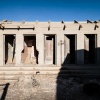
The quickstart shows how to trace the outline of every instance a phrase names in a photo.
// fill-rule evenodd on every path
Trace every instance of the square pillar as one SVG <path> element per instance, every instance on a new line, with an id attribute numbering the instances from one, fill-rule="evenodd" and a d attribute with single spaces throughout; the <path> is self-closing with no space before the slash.
<path id="1" fill-rule="evenodd" d="M 100 66 L 100 34 L 97 34 L 97 64 L 99 64 Z"/>
<path id="2" fill-rule="evenodd" d="M 84 34 L 77 34 L 77 64 L 84 64 Z"/>
<path id="3" fill-rule="evenodd" d="M 24 48 L 23 47 L 23 40 L 24 42 L 23 38 L 23 34 L 16 34 L 16 65 L 21 65 L 21 53 Z"/>
<path id="4" fill-rule="evenodd" d="M 66 34 L 64 37 L 64 62 L 65 64 L 68 63 L 66 64 L 70 63 L 70 59 L 66 59 L 68 60 L 65 59 L 70 57 L 68 57 L 70 53 L 70 40 L 67 36 Z"/>
<path id="5" fill-rule="evenodd" d="M 3 34 L 0 34 L 0 66 L 3 66 L 4 60 L 4 56 L 3 58 L 4 54 L 4 43 L 3 38 Z"/>
<path id="6" fill-rule="evenodd" d="M 62 34 L 63 35 L 60 34 L 58 35 L 57 36 L 57 48 L 56 53 L 57 51 L 56 55 L 57 53 L 57 66 L 61 66 L 62 62 L 63 64 L 64 58 L 64 35 Z"/>
<path id="7" fill-rule="evenodd" d="M 38 62 L 40 65 L 44 65 L 44 35 L 40 33 L 41 34 L 36 34 L 36 46 L 38 53 Z"/>
<path id="8" fill-rule="evenodd" d="M 84 63 L 87 63 L 85 64 L 89 63 L 89 37 L 88 39 L 86 35 L 84 35 Z"/>

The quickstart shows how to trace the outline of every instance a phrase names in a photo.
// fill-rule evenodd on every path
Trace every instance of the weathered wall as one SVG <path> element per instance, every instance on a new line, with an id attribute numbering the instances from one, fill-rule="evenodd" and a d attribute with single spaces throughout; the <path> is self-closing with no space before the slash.
<path id="1" fill-rule="evenodd" d="M 64 48 L 65 50 L 64 43 L 64 35 L 72 34 L 76 35 L 77 40 L 76 49 L 76 63 L 79 64 L 84 64 L 84 34 L 97 34 L 97 59 L 97 64 L 100 64 L 99 60 L 100 58 L 100 35 L 99 37 L 100 31 L 100 22 L 96 23 L 98 24 L 93 23 L 79 22 L 78 24 L 71 22 L 67 22 L 63 23 L 59 22 L 49 22 L 51 23 L 45 22 L 24 22 L 26 23 L 18 22 L 0 22 L 3 27 L 4 25 L 4 30 L 1 26 L 0 31 L 0 53 L 0 66 L 3 66 L 4 64 L 4 56 L 5 56 L 4 52 L 3 35 L 6 34 L 15 34 L 16 36 L 16 55 L 15 53 L 16 59 L 16 66 L 22 64 L 21 57 L 21 51 L 23 50 L 24 46 L 24 36 L 22 36 L 26 34 L 29 35 L 36 35 L 36 49 L 38 52 L 38 63 L 39 65 L 43 65 L 45 64 L 44 61 L 45 58 L 44 53 L 45 55 L 44 46 L 44 35 L 55 35 L 56 46 L 55 47 L 55 55 L 56 53 L 55 59 L 56 65 L 59 66 L 63 63 L 65 59 L 64 58 Z M 96 24 L 98 26 L 99 26 L 98 28 L 94 29 Z M 60 41 L 62 41 L 62 45 L 60 45 Z M 82 27 L 79 29 L 80 24 Z M 64 30 L 64 25 L 66 26 Z"/>

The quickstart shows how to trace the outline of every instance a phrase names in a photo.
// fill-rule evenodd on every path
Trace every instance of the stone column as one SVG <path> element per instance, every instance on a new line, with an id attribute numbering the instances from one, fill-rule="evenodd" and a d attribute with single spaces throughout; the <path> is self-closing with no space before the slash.
<path id="1" fill-rule="evenodd" d="M 3 38 L 3 34 L 0 34 L 0 66 L 3 66 L 4 60 L 4 50 L 5 52 L 4 47 L 4 43 Z"/>
<path id="2" fill-rule="evenodd" d="M 38 64 L 43 65 L 44 65 L 44 35 L 42 34 L 38 34 L 37 32 L 36 37 L 36 49 L 38 52 Z"/>
<path id="3" fill-rule="evenodd" d="M 57 35 L 57 45 L 56 43 L 57 47 L 57 50 L 54 52 L 58 52 L 56 53 L 57 55 L 57 66 L 61 66 L 61 63 L 62 65 L 64 58 L 63 60 L 64 56 L 64 45 L 63 47 L 64 43 L 64 38 L 63 34 L 61 35 Z M 62 54 L 62 52 L 63 52 L 63 53 Z"/>
<path id="4" fill-rule="evenodd" d="M 24 39 L 23 34 L 16 34 L 16 52 L 15 50 L 16 54 L 16 65 L 21 65 L 21 53 L 23 49 L 23 43 Z"/>
<path id="5" fill-rule="evenodd" d="M 65 59 L 64 58 L 64 48 L 65 50 L 64 45 L 64 34 L 62 34 L 62 45 L 61 43 L 62 47 L 62 61 L 61 59 L 62 63 L 61 63 L 62 65 Z"/>
<path id="6" fill-rule="evenodd" d="M 99 64 L 100 66 L 100 34 L 97 34 L 97 64 Z"/>
<path id="7" fill-rule="evenodd" d="M 84 34 L 77 34 L 77 64 L 84 64 Z"/>
<path id="8" fill-rule="evenodd" d="M 84 48 L 85 52 L 84 53 L 85 57 L 84 55 L 84 61 L 85 63 L 89 63 L 89 37 L 88 39 L 86 35 L 84 35 Z"/>
<path id="9" fill-rule="evenodd" d="M 64 36 L 64 63 L 66 64 L 70 63 L 70 57 L 69 59 L 70 49 L 70 39 L 66 36 Z M 67 58 L 67 59 L 66 60 L 66 58 Z"/>

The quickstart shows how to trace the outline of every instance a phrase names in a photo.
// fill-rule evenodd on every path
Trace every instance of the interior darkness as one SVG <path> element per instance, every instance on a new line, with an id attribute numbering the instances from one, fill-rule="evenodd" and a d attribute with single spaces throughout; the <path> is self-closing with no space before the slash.
<path id="1" fill-rule="evenodd" d="M 34 55 L 36 58 L 36 64 L 38 64 L 38 54 L 39 54 L 36 47 L 36 36 L 24 36 L 24 42 L 26 43 L 27 47 L 32 47 L 33 45 L 34 49 Z M 23 55 L 24 57 L 23 58 L 24 62 L 27 55 L 27 48 L 24 48 L 23 52 L 21 52 L 25 54 Z"/>
<path id="2" fill-rule="evenodd" d="M 48 40 L 52 40 L 53 38 L 53 57 L 52 61 L 53 59 L 53 64 L 55 64 L 55 35 L 46 35 L 47 37 L 46 38 L 46 42 Z"/>
<path id="3" fill-rule="evenodd" d="M 27 45 L 27 47 L 32 47 L 33 45 L 36 49 L 36 36 L 24 36 L 24 41 Z"/>
<path id="4" fill-rule="evenodd" d="M 15 40 L 14 42 L 15 38 L 14 35 L 5 35 L 5 65 L 7 62 L 10 63 L 11 63 L 11 62 L 8 62 L 8 59 L 9 59 L 8 55 L 12 55 L 11 56 L 12 61 L 13 62 L 15 55 Z M 13 48 L 13 50 L 9 52 L 8 51 L 10 48 L 8 46 L 9 43 Z M 14 54 L 9 54 L 9 53 L 13 53 Z"/>
<path id="5" fill-rule="evenodd" d="M 55 36 L 52 36 L 53 40 L 53 64 L 55 64 Z"/>
<path id="6" fill-rule="evenodd" d="M 71 35 L 73 36 L 70 36 L 70 63 L 74 64 L 75 62 L 75 35 Z"/>
<path id="7" fill-rule="evenodd" d="M 92 34 L 94 35 L 90 34 L 92 35 L 86 35 L 86 36 L 89 40 L 89 51 L 86 51 L 85 49 L 85 56 L 84 54 L 85 58 L 85 63 L 88 64 L 95 64 L 96 60 L 96 49 L 95 51 L 96 45 L 96 38 L 95 40 L 96 35 Z"/>
<path id="8" fill-rule="evenodd" d="M 69 39 L 69 48 L 70 52 L 69 50 L 69 55 L 66 55 L 69 57 L 66 57 L 65 61 L 65 63 L 67 59 L 69 62 L 69 64 L 75 64 L 75 35 L 67 35 L 65 36 Z M 67 49 L 68 47 L 64 48 Z"/>

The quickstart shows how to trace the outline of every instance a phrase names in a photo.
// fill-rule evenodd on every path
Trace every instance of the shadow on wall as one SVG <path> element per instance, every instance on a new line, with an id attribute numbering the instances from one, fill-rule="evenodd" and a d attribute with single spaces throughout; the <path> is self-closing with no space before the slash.
<path id="1" fill-rule="evenodd" d="M 36 60 L 36 64 L 40 64 L 38 62 L 39 52 L 36 48 L 36 55 L 35 53 Z"/>
<path id="2" fill-rule="evenodd" d="M 91 100 L 89 99 L 94 100 L 100 100 L 100 68 L 98 64 L 96 64 L 97 58 L 97 51 L 100 59 L 100 48 L 96 48 L 95 50 L 88 51 L 84 50 L 81 50 L 75 51 L 75 55 L 73 57 L 72 56 L 73 54 L 72 52 L 72 55 L 69 54 L 66 56 L 64 62 L 62 64 L 62 68 L 61 68 L 57 78 L 56 85 L 57 83 L 56 92 L 56 100 Z M 84 63 L 85 63 L 84 65 L 80 65 L 76 64 L 76 52 L 78 56 L 79 54 L 81 59 L 83 53 L 84 51 Z M 93 51 L 93 53 L 91 52 Z M 72 57 L 72 58 L 71 58 L 69 57 Z M 80 60 L 79 58 L 78 60 Z"/>
<path id="3" fill-rule="evenodd" d="M 1 96 L 0 100 L 5 100 L 8 89 L 8 88 L 10 84 L 8 83 L 6 84 L 4 84 L 0 85 L 1 86 L 5 86 L 3 90 L 2 96 Z"/>
<path id="4" fill-rule="evenodd" d="M 81 50 L 73 51 L 70 53 L 69 52 L 65 58 L 64 62 L 62 63 L 62 67 L 67 65 L 68 64 L 76 64 L 77 66 L 77 54 L 79 56 L 78 61 L 81 62 L 81 57 L 84 57 L 84 64 L 96 64 L 97 58 L 97 53 L 98 49 L 94 49 L 93 51 L 93 49 L 89 51 L 85 50 Z M 84 55 L 83 56 L 83 54 L 84 54 Z"/>

